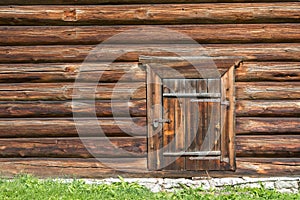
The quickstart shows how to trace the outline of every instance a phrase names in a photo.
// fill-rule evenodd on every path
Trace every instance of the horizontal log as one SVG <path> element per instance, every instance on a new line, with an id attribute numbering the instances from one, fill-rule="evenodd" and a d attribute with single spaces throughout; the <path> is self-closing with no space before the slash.
<path id="1" fill-rule="evenodd" d="M 262 42 L 266 43 L 275 42 L 300 42 L 299 34 L 300 32 L 299 24 L 225 24 L 216 24 L 214 25 L 186 25 L 158 26 L 158 31 L 162 28 L 164 28 L 186 35 L 186 37 L 171 37 L 167 34 L 162 34 L 155 38 L 150 38 L 145 35 L 142 40 L 136 40 L 135 34 L 128 34 L 128 37 L 117 40 L 120 43 L 128 43 L 132 44 L 137 43 L 180 43 L 189 42 L 189 37 L 202 44 L 207 43 L 255 43 Z M 133 29 L 142 31 L 149 31 L 149 26 L 78 26 L 74 27 L 70 26 L 2 26 L 0 29 L 0 45 L 33 45 L 50 44 L 54 45 L 61 44 L 98 44 L 117 34 Z M 153 34 L 157 34 L 154 30 Z"/>
<path id="2" fill-rule="evenodd" d="M 298 100 L 257 100 L 253 101 L 249 100 L 238 100 L 236 104 L 236 116 L 241 117 L 253 117 L 258 116 L 263 117 L 261 116 L 272 117 L 298 117 L 300 114 L 300 101 Z"/>
<path id="3" fill-rule="evenodd" d="M 296 0 L 265 0 L 261 1 L 257 0 L 62 0 L 64 1 L 58 0 L 45 1 L 43 0 L 32 0 L 28 1 L 18 0 L 6 0 L 2 2 L 0 2 L 0 5 L 12 5 L 10 4 L 19 5 L 51 5 L 55 4 L 62 5 L 70 5 L 68 4 L 77 5 L 84 5 L 89 4 L 93 5 L 102 4 L 150 4 L 159 3 L 157 4 L 166 3 L 195 3 L 226 2 L 230 3 L 237 2 L 292 2 Z"/>
<path id="4" fill-rule="evenodd" d="M 133 45 L 119 44 L 121 45 L 101 45 L 101 49 L 98 48 L 96 52 L 91 52 L 95 46 L 91 45 L 45 46 L 0 46 L 0 62 L 4 63 L 31 62 L 82 62 L 89 55 L 88 59 L 86 59 L 86 62 L 92 62 L 111 61 L 115 59 L 118 61 L 138 61 L 140 55 L 163 56 L 173 56 L 176 54 L 180 56 L 206 56 L 208 55 L 212 57 L 229 56 L 240 56 L 244 58 L 244 60 L 267 61 L 275 60 L 278 61 L 300 61 L 300 48 L 298 43 L 292 43 L 288 44 L 284 43 L 271 44 L 267 43 L 265 44 L 205 44 L 200 46 L 188 44 L 165 44 Z M 128 53 L 124 52 L 125 48 Z"/>
<path id="5" fill-rule="evenodd" d="M 247 135 L 243 136 L 236 136 L 236 153 L 237 157 L 285 157 L 300 157 L 300 135 L 287 135 L 265 136 L 252 136 Z"/>
<path id="6" fill-rule="evenodd" d="M 32 174 L 39 177 L 65 177 L 92 178 L 105 178 L 118 177 L 122 174 L 122 177 L 137 177 L 141 178 L 150 177 L 168 177 L 172 178 L 195 177 L 235 177 L 248 176 L 252 177 L 277 176 L 282 176 L 299 175 L 300 171 L 300 158 L 237 158 L 237 169 L 235 172 L 227 171 L 209 171 L 209 176 L 206 171 L 199 171 L 195 172 L 191 171 L 182 171 L 179 173 L 176 171 L 147 171 L 147 162 L 146 158 L 135 158 L 101 159 L 102 163 L 95 159 L 66 158 L 0 158 L 0 170 L 1 176 L 9 177 L 13 177 L 21 173 Z"/>
<path id="7" fill-rule="evenodd" d="M 107 177 L 116 177 L 122 174 L 122 176 L 135 176 L 136 174 L 145 173 L 147 170 L 147 163 L 145 158 L 119 158 L 115 159 L 109 158 L 101 158 L 101 162 L 95 159 L 89 159 L 67 158 L 69 159 L 61 158 L 25 158 L 19 159 L 1 158 L 0 161 L 2 161 L 0 164 L 1 167 L 0 172 L 2 176 L 8 176 L 20 174 L 20 173 L 33 174 L 40 177 L 74 177 L 88 177 L 92 178 Z M 8 167 L 10 163 L 11 167 Z"/>
<path id="8" fill-rule="evenodd" d="M 146 99 L 145 88 L 145 82 L 133 82 L 131 83 L 116 83 L 118 84 L 110 83 L 93 84 L 85 83 L 26 83 L 4 84 L 0 84 L 0 100 L 57 100 L 92 99 L 108 100 L 113 99 L 123 99 L 127 100 L 132 99 Z"/>
<path id="9" fill-rule="evenodd" d="M 256 100 L 263 99 L 267 100 L 292 99 L 298 100 L 300 97 L 300 82 L 237 82 L 236 85 L 236 95 L 237 99 L 251 99 Z"/>
<path id="10" fill-rule="evenodd" d="M 76 157 L 91 158 L 91 154 L 86 149 L 86 147 L 91 150 L 94 156 L 99 157 L 129 157 L 127 156 L 138 157 L 145 156 L 146 152 L 146 145 L 147 141 L 145 137 L 133 137 L 129 138 L 125 137 L 117 137 L 109 138 L 110 142 L 106 142 L 108 138 L 94 137 L 96 138 L 17 138 L 11 139 L 13 138 L 0 139 L 0 157 Z M 300 135 L 287 135 L 265 136 L 251 136 L 236 136 L 236 153 L 238 157 L 249 157 L 253 156 L 258 157 L 300 157 Z"/>
<path id="11" fill-rule="evenodd" d="M 79 135 L 82 137 L 100 137 L 107 136 L 105 137 L 130 136 L 147 136 L 146 127 L 146 117 L 140 117 L 138 118 L 105 118 L 93 119 L 85 118 L 79 119 L 75 121 L 71 118 L 30 118 L 26 119 L 20 118 L 16 118 L 0 119 L 0 138 L 12 138 L 17 137 L 21 138 L 46 137 L 78 137 Z M 96 125 L 96 123 L 100 123 Z"/>
<path id="12" fill-rule="evenodd" d="M 0 64 L 0 83 L 31 82 L 68 82 L 72 81 L 91 82 L 124 82 L 145 81 L 145 71 L 139 67 L 137 62 L 127 63 L 121 62 L 123 63 L 113 63 L 109 64 L 103 63 L 91 63 L 82 65 L 77 63 L 68 63 L 64 64 L 62 63 L 28 64 Z"/>
<path id="13" fill-rule="evenodd" d="M 142 157 L 146 155 L 147 146 L 146 145 L 146 137 L 121 137 L 105 138 L 97 137 L 95 138 L 42 138 L 34 139 L 36 138 L 4 139 L 0 139 L 0 157 L 65 157 L 90 158 L 94 156 L 99 158 L 104 157 L 115 157 L 119 158 L 124 157 Z M 90 151 L 92 154 L 91 156 Z"/>
<path id="14" fill-rule="evenodd" d="M 78 101 L 26 101 L 20 102 L 16 101 L 10 102 L 4 101 L 0 102 L 0 117 L 7 117 L 5 118 L 14 117 L 72 117 L 74 113 L 77 116 L 87 117 L 94 113 L 99 117 L 142 117 L 146 116 L 146 100 L 133 100 L 129 101 L 111 100 L 105 100 L 101 101 L 84 101 L 86 102 Z"/>
<path id="15" fill-rule="evenodd" d="M 258 3 L 214 4 L 165 4 L 153 5 L 149 4 L 143 5 L 115 5 L 99 6 L 95 5 L 91 6 L 56 6 L 50 5 L 46 8 L 43 6 L 0 6 L 0 25 L 89 25 L 93 24 L 102 25 L 133 24 L 182 24 L 186 23 L 190 24 L 195 23 L 252 23 L 299 22 L 299 16 L 300 6 L 298 2 L 291 2 L 289 3 Z"/>
<path id="16" fill-rule="evenodd" d="M 300 133 L 300 118 L 269 118 L 263 117 L 259 118 L 249 117 L 238 117 L 236 120 L 236 133 L 239 134 L 250 134 L 248 133 L 254 134 L 258 133 L 269 134 L 287 134 Z"/>
<path id="17" fill-rule="evenodd" d="M 239 68 L 236 69 L 236 80 L 239 81 L 300 81 L 300 63 L 298 62 L 245 62 L 241 64 L 240 64 Z"/>
<path id="18" fill-rule="evenodd" d="M 300 158 L 248 158 L 244 157 L 246 158 L 237 158 L 237 169 L 236 173 L 239 174 L 249 175 L 256 176 L 260 175 L 273 176 L 296 175 L 300 175 Z"/>

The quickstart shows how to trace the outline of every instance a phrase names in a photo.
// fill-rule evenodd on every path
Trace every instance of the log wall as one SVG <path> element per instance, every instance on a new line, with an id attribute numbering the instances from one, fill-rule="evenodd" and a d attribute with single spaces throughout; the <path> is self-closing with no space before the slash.
<path id="1" fill-rule="evenodd" d="M 86 83 L 85 87 L 89 88 L 89 82 L 98 80 L 97 73 L 104 72 L 96 89 L 95 100 L 96 114 L 105 134 L 115 146 L 127 151 L 120 153 L 112 148 L 99 135 L 90 118 L 91 108 L 80 105 L 80 109 L 76 109 L 76 104 L 72 104 L 72 98 L 80 100 L 84 99 L 87 106 L 94 97 L 88 94 L 78 97 L 73 97 L 74 82 L 78 76 L 81 64 L 89 53 L 96 45 L 114 35 L 126 30 L 153 26 L 166 28 L 186 34 L 201 44 L 211 56 L 242 56 L 244 61 L 236 71 L 236 144 L 237 172 L 209 172 L 210 176 L 300 175 L 300 1 L 274 0 L 233 0 L 124 0 L 66 0 L 62 1 L 24 0 L 8 0 L 0 2 L 0 174 L 10 176 L 20 173 L 31 173 L 42 176 L 108 177 L 117 175 L 141 177 L 186 177 L 207 175 L 207 172 L 151 172 L 147 171 L 146 90 L 146 71 L 138 65 L 139 54 L 165 56 L 167 52 L 157 52 L 154 44 L 149 45 L 150 40 L 145 37 L 143 48 L 124 54 L 109 66 L 104 63 L 90 66 L 88 70 L 80 73 L 80 81 Z M 79 139 L 73 118 L 73 110 L 85 119 L 79 126 L 88 127 L 84 135 L 84 142 Z M 87 143 L 105 163 L 98 162 L 85 148 L 82 142 Z M 116 55 L 122 52 L 122 48 L 110 46 L 110 52 Z M 129 38 L 124 42 L 124 48 L 136 38 Z M 197 51 L 183 46 L 180 51 Z M 127 172 L 120 172 L 118 168 L 129 168 Z M 112 90 L 118 81 L 118 91 Z M 133 118 L 127 118 L 128 112 Z"/>

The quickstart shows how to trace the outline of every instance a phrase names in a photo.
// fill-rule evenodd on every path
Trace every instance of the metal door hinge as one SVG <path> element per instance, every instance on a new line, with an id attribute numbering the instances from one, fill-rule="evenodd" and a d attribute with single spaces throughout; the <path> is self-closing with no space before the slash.
<path id="1" fill-rule="evenodd" d="M 169 123 L 172 121 L 169 119 L 154 119 L 153 122 L 153 127 L 157 128 L 159 125 L 159 123 Z"/>

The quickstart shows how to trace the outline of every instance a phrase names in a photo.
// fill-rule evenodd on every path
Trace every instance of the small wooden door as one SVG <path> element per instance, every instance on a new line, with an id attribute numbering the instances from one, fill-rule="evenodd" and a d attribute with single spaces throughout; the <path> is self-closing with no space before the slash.
<path id="1" fill-rule="evenodd" d="M 147 102 L 148 116 L 148 141 L 149 145 L 148 152 L 148 166 L 150 170 L 191 170 L 195 171 L 200 170 L 235 170 L 234 157 L 233 130 L 230 130 L 228 123 L 232 123 L 232 119 L 229 121 L 230 115 L 233 115 L 229 108 L 234 106 L 233 98 L 229 98 L 228 92 L 230 87 L 228 74 L 221 78 L 199 79 L 167 79 L 161 78 L 155 74 L 152 70 L 148 70 L 148 79 L 147 92 L 148 98 Z"/>

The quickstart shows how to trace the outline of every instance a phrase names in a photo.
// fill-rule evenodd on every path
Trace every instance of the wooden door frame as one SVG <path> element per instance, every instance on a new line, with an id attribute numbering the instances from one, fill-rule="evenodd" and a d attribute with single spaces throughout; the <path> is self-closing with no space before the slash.
<path id="1" fill-rule="evenodd" d="M 147 63 L 143 65 L 146 67 L 147 81 L 147 121 L 148 143 L 148 155 L 147 160 L 148 170 L 152 171 L 155 170 L 161 170 L 163 167 L 163 144 L 161 139 L 163 134 L 162 131 L 162 125 L 160 124 L 157 128 L 153 129 L 153 123 L 154 119 L 163 119 L 162 100 L 161 95 L 154 95 L 157 94 L 162 94 L 162 79 L 152 68 L 149 64 L 149 59 Z M 226 71 L 221 78 L 221 82 L 225 85 L 224 90 L 225 95 L 223 101 L 227 100 L 229 103 L 229 105 L 223 113 L 226 113 L 221 116 L 221 120 L 226 120 L 226 126 L 222 128 L 221 139 L 227 141 L 226 145 L 221 145 L 221 162 L 225 163 L 222 166 L 221 164 L 222 170 L 230 170 L 234 171 L 236 169 L 235 152 L 235 102 L 234 71 L 237 66 L 239 66 L 240 62 L 235 61 Z M 228 60 L 226 63 L 228 64 Z"/>

